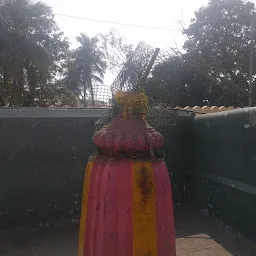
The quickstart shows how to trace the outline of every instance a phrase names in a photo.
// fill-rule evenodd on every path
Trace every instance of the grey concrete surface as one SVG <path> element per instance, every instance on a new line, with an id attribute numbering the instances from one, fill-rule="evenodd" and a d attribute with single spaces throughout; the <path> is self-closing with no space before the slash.
<path id="1" fill-rule="evenodd" d="M 256 256 L 256 244 L 240 235 L 222 228 L 220 224 L 215 222 L 209 217 L 202 216 L 199 211 L 185 208 L 176 209 L 175 219 L 176 225 L 176 237 L 177 256 L 245 256 Z M 78 223 L 73 223 L 70 221 L 64 221 L 53 226 L 48 226 L 33 228 L 26 228 L 8 229 L 0 231 L 0 256 L 77 256 L 78 232 Z"/>

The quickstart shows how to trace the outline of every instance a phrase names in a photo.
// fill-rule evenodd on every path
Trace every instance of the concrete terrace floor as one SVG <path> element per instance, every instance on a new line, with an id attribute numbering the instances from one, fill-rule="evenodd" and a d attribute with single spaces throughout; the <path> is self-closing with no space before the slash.
<path id="1" fill-rule="evenodd" d="M 175 213 L 176 231 L 177 240 L 176 238 L 177 256 L 206 256 L 210 255 L 223 256 L 227 256 L 231 255 L 238 256 L 256 256 L 256 244 L 241 236 L 236 235 L 230 231 L 222 228 L 208 217 L 202 216 L 199 211 L 183 208 L 178 208 Z M 73 223 L 69 221 L 65 221 L 50 227 L 26 228 L 10 229 L 0 231 L 0 256 L 77 256 L 78 230 L 78 223 Z"/>

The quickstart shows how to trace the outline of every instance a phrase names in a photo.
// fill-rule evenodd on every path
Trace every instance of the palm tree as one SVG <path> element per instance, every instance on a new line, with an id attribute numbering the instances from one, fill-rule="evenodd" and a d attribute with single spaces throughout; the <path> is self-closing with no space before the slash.
<path id="1" fill-rule="evenodd" d="M 81 93 L 82 89 L 83 101 L 85 107 L 86 105 L 86 98 L 88 91 L 91 98 L 92 105 L 94 106 L 94 94 L 93 85 L 99 83 L 103 83 L 104 74 L 106 69 L 106 65 L 105 56 L 103 50 L 99 46 L 99 40 L 96 36 L 91 38 L 85 35 L 86 34 L 82 34 L 76 38 L 80 45 L 74 52 L 73 57 L 70 61 L 68 65 L 68 72 L 67 83 L 70 88 L 77 93 Z"/>

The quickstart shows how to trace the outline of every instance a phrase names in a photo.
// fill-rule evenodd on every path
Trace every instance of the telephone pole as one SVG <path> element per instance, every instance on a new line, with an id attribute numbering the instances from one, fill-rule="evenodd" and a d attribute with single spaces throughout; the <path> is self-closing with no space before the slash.
<path id="1" fill-rule="evenodd" d="M 252 101 L 253 83 L 253 68 L 254 50 L 254 44 L 255 26 L 255 15 L 253 11 L 252 16 L 250 28 L 250 58 L 249 75 L 249 107 L 253 106 L 252 105 Z"/>

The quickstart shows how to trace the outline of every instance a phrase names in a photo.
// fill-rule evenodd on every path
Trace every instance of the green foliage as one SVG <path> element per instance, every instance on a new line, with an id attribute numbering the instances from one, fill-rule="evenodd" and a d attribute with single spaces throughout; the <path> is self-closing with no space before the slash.
<path id="1" fill-rule="evenodd" d="M 61 84 L 57 83 L 58 84 L 54 83 L 53 84 L 49 83 L 45 86 L 40 88 L 40 91 L 38 92 L 37 105 L 37 106 L 41 107 L 52 106 L 66 106 L 75 107 L 77 106 L 79 102 L 77 98 L 72 91 L 65 87 L 61 86 Z"/>
<path id="2" fill-rule="evenodd" d="M 60 63 L 65 58 L 68 51 L 69 45 L 67 40 L 59 30 L 55 23 L 51 9 L 46 5 L 40 2 L 35 4 L 27 0 L 3 0 L 0 5 L 0 77 L 1 105 L 19 106 L 28 105 L 32 106 L 36 104 L 35 99 L 39 97 L 38 92 L 61 71 Z"/>
<path id="3" fill-rule="evenodd" d="M 251 24 L 254 20 L 255 11 L 253 3 L 240 0 L 211 0 L 207 6 L 199 9 L 195 14 L 195 18 L 189 27 L 185 32 L 188 38 L 184 46 L 187 52 L 187 58 L 189 62 L 198 67 L 210 76 L 214 83 L 212 88 L 210 88 L 212 94 L 211 103 L 221 105 L 246 106 L 248 103 L 248 94 L 246 93 L 248 89 L 250 50 L 250 42 Z M 256 35 L 254 32 L 253 39 L 256 40 Z M 256 52 L 254 49 L 254 60 L 256 56 Z"/>
<path id="4" fill-rule="evenodd" d="M 77 39 L 80 47 L 70 52 L 68 40 L 57 27 L 51 8 L 41 2 L 35 3 L 29 0 L 1 0 L 0 5 L 0 106 L 24 106 L 75 105 L 83 99 L 84 105 L 94 105 L 98 85 L 104 84 L 104 75 L 106 70 L 117 76 L 122 71 L 127 77 L 131 77 L 141 68 L 138 63 L 145 63 L 141 60 L 146 58 L 147 49 L 142 49 L 138 60 L 132 59 L 134 47 L 126 42 L 113 28 L 109 33 L 90 38 L 83 33 Z M 170 106 L 205 105 L 246 106 L 248 102 L 248 84 L 250 79 L 251 35 L 254 43 L 256 36 L 256 16 L 254 4 L 248 1 L 236 0 L 210 0 L 207 6 L 201 8 L 195 13 L 195 17 L 188 28 L 183 31 L 187 38 L 184 47 L 185 53 L 176 52 L 172 55 L 164 56 L 161 52 L 153 70 L 144 87 L 150 98 L 159 103 Z M 256 83 L 255 64 L 253 70 L 253 87 Z M 256 60 L 256 47 L 253 47 L 253 59 Z M 130 68 L 122 69 L 127 60 Z M 256 100 L 256 90 L 253 90 L 253 95 Z"/>
<path id="5" fill-rule="evenodd" d="M 256 22 L 254 4 L 250 2 L 245 2 L 241 0 L 210 0 L 206 7 L 202 7 L 195 13 L 195 17 L 188 28 L 183 31 L 187 38 L 184 45 L 185 53 L 183 54 L 179 52 L 156 65 L 151 78 L 147 81 L 146 90 L 150 97 L 156 101 L 162 102 L 172 106 L 216 105 L 235 106 L 246 106 L 248 103 L 248 88 L 249 76 L 250 48 L 251 42 L 250 37 L 252 32 L 254 42 L 256 38 L 255 28 Z M 253 83 L 255 84 L 255 64 L 253 70 Z M 256 60 L 256 47 L 254 47 L 254 52 L 253 59 Z M 256 91 L 252 92 L 256 97 Z"/>
<path id="6" fill-rule="evenodd" d="M 161 63 L 157 64 L 154 69 L 152 73 L 152 77 L 147 81 L 145 88 L 146 92 L 150 99 L 156 102 L 164 104 L 172 107 L 179 106 L 183 106 L 206 105 L 209 97 L 208 90 L 209 86 L 211 82 L 208 76 L 200 69 L 187 63 L 185 58 L 181 56 L 172 56 L 167 59 Z"/>

